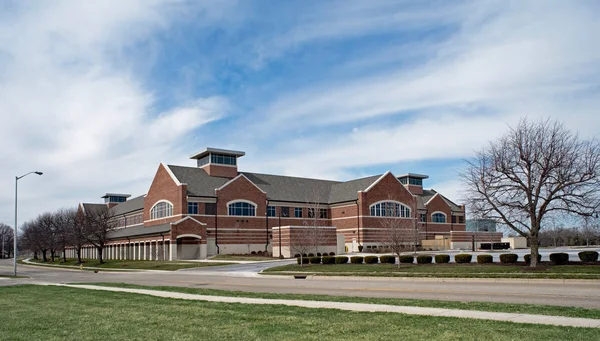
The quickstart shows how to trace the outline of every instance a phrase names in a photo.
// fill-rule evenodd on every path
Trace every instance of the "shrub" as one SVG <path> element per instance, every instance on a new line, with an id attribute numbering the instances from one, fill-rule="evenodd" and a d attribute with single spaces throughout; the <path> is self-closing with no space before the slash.
<path id="1" fill-rule="evenodd" d="M 297 264 L 301 264 L 301 258 L 302 260 L 302 264 L 309 264 L 309 258 L 305 257 L 300 258 L 299 256 L 297 259 Z"/>
<path id="2" fill-rule="evenodd" d="M 315 256 L 317 257 L 310 257 L 309 259 L 311 264 L 320 264 L 321 262 L 321 257 Z"/>
<path id="3" fill-rule="evenodd" d="M 354 256 L 350 258 L 350 262 L 353 264 L 362 264 L 364 260 L 364 257 L 360 256 Z"/>
<path id="4" fill-rule="evenodd" d="M 322 256 L 320 252 L 317 252 L 317 256 L 320 257 Z"/>
<path id="5" fill-rule="evenodd" d="M 384 263 L 388 264 L 395 264 L 396 260 L 396 258 L 395 256 L 387 255 L 383 255 L 385 256 L 380 256 L 380 261 L 383 265 Z"/>
<path id="6" fill-rule="evenodd" d="M 365 263 L 370 264 L 377 264 L 379 260 L 380 259 L 376 256 L 365 256 L 364 259 Z"/>
<path id="7" fill-rule="evenodd" d="M 595 262 L 598 260 L 599 254 L 598 252 L 594 251 L 583 251 L 578 253 L 579 259 L 583 262 Z"/>
<path id="8" fill-rule="evenodd" d="M 412 264 L 414 261 L 414 256 L 410 255 L 401 255 L 399 258 L 399 262 L 402 263 Z"/>
<path id="9" fill-rule="evenodd" d="M 431 264 L 432 262 L 432 256 L 428 255 L 418 255 L 416 259 L 418 264 Z"/>
<path id="10" fill-rule="evenodd" d="M 518 259 L 518 254 L 508 253 L 506 254 L 501 254 L 500 257 L 500 262 L 504 264 L 516 263 Z"/>
<path id="11" fill-rule="evenodd" d="M 329 252 L 329 256 L 335 256 L 335 252 Z"/>
<path id="12" fill-rule="evenodd" d="M 322 259 L 322 264 L 335 264 L 335 257 L 333 256 L 323 256 Z"/>
<path id="13" fill-rule="evenodd" d="M 308 256 L 305 252 L 304 254 L 303 252 L 302 257 L 308 257 Z"/>
<path id="14" fill-rule="evenodd" d="M 310 253 L 309 252 L 308 257 L 315 257 L 314 253 Z"/>
<path id="15" fill-rule="evenodd" d="M 446 254 L 437 254 L 439 255 L 435 255 L 435 263 L 449 263 L 450 261 L 450 256 Z"/>
<path id="16" fill-rule="evenodd" d="M 251 255 L 256 255 L 256 252 L 255 251 L 251 251 Z"/>
<path id="17" fill-rule="evenodd" d="M 295 259 L 296 258 L 299 258 L 301 256 L 299 255 L 301 254 L 298 253 L 294 254 Z"/>
<path id="18" fill-rule="evenodd" d="M 472 255 L 470 254 L 456 254 L 454 258 L 456 263 L 470 263 L 472 260 Z"/>
<path id="19" fill-rule="evenodd" d="M 552 262 L 558 265 L 563 265 L 568 263 L 569 259 L 569 255 L 566 253 L 551 253 L 549 257 Z"/>
<path id="20" fill-rule="evenodd" d="M 335 258 L 335 264 L 346 264 L 348 261 L 348 257 L 344 256 L 338 256 L 336 257 Z"/>
<path id="21" fill-rule="evenodd" d="M 526 254 L 525 256 L 524 254 L 524 259 L 526 263 L 530 263 L 531 259 L 531 254 Z M 541 255 L 538 254 L 538 264 L 541 260 Z"/>
<path id="22" fill-rule="evenodd" d="M 477 263 L 481 264 L 486 263 L 493 263 L 493 256 L 488 254 L 484 254 L 480 255 L 477 255 Z"/>
<path id="23" fill-rule="evenodd" d="M 361 245 L 358 246 L 359 252 L 362 252 L 363 248 L 363 246 Z"/>
<path id="24" fill-rule="evenodd" d="M 262 255 L 263 253 L 263 251 L 258 251 L 257 253 L 258 255 Z"/>

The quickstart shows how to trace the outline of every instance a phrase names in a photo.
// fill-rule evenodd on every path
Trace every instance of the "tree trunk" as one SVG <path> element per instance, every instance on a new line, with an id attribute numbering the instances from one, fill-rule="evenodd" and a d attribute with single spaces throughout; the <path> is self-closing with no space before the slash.
<path id="1" fill-rule="evenodd" d="M 82 264 L 81 255 L 81 247 L 78 247 L 76 250 L 77 257 L 78 261 L 78 264 Z"/>
<path id="2" fill-rule="evenodd" d="M 67 262 L 66 253 L 66 248 L 64 248 L 62 249 L 63 255 L 63 260 L 65 264 Z"/>
<path id="3" fill-rule="evenodd" d="M 38 253 L 38 251 L 34 251 L 33 255 L 34 255 L 33 259 L 35 260 L 39 260 Z"/>
<path id="4" fill-rule="evenodd" d="M 47 262 L 48 261 L 47 256 L 47 250 L 42 250 L 43 262 Z"/>
<path id="5" fill-rule="evenodd" d="M 103 264 L 103 248 L 101 247 L 97 247 L 98 255 L 98 259 L 100 264 Z"/>
<path id="6" fill-rule="evenodd" d="M 530 261 L 530 267 L 533 268 L 537 267 L 538 263 L 539 247 L 538 239 L 538 235 L 532 233 L 530 240 L 531 251 L 530 256 L 531 256 Z"/>
<path id="7" fill-rule="evenodd" d="M 51 260 L 54 264 L 55 260 L 55 250 L 50 250 L 51 258 Z"/>
<path id="8" fill-rule="evenodd" d="M 396 267 L 400 268 L 400 252 L 397 253 L 398 259 L 398 266 Z"/>

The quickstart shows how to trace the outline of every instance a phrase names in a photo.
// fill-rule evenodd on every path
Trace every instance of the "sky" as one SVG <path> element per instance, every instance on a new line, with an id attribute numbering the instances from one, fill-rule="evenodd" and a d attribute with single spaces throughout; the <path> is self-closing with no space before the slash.
<path id="1" fill-rule="evenodd" d="M 490 141 L 502 135 L 522 117 L 557 119 L 585 138 L 596 138 L 600 132 L 600 21 L 596 19 L 600 9 L 598 1 L 525 0 L 513 1 L 258 1 L 109 0 L 105 1 L 0 1 L 0 222 L 13 226 L 15 176 L 38 170 L 45 174 L 19 180 L 19 221 L 24 221 L 46 211 L 75 206 L 80 202 L 99 202 L 106 192 L 145 194 L 160 163 L 195 166 L 189 156 L 208 146 L 247 152 L 238 162 L 240 170 L 275 174 L 345 180 L 392 171 L 396 175 L 410 172 L 430 175 L 424 184 L 461 203 L 462 187 L 458 174 L 468 158 Z"/>

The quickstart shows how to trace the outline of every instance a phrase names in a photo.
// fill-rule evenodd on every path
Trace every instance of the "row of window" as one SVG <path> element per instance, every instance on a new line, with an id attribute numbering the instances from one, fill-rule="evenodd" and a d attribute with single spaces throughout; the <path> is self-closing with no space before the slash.
<path id="1" fill-rule="evenodd" d="M 123 227 L 132 225 L 141 224 L 143 223 L 143 218 L 142 214 L 138 214 L 132 216 L 126 217 L 122 217 L 117 220 L 117 227 Z"/>
<path id="2" fill-rule="evenodd" d="M 390 201 L 388 202 L 383 202 L 375 204 L 370 207 L 370 215 L 373 216 L 401 217 L 409 217 L 411 216 L 410 212 L 410 208 L 402 204 L 395 202 Z"/>
<path id="3" fill-rule="evenodd" d="M 405 177 L 401 177 L 403 178 L 399 178 L 399 180 L 402 184 L 406 185 L 408 184 L 413 185 L 422 186 L 423 181 L 421 178 Z"/>

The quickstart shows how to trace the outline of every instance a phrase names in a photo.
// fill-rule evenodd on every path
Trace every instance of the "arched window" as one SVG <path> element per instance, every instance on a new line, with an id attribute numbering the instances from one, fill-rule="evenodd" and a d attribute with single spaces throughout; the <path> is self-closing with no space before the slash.
<path id="1" fill-rule="evenodd" d="M 173 208 L 172 204 L 166 201 L 161 201 L 157 203 L 151 208 L 150 215 L 151 219 L 157 219 L 172 216 L 173 214 Z"/>
<path id="2" fill-rule="evenodd" d="M 436 212 L 432 214 L 432 222 L 435 223 L 446 223 L 446 216 L 444 213 L 438 212 Z"/>
<path id="3" fill-rule="evenodd" d="M 252 203 L 243 201 L 238 201 L 228 204 L 228 214 L 232 216 L 256 216 L 256 205 Z"/>
<path id="4" fill-rule="evenodd" d="M 385 201 L 374 204 L 370 206 L 370 216 L 380 216 L 403 217 L 405 218 L 410 217 L 410 208 L 405 205 L 398 202 L 390 201 Z"/>

